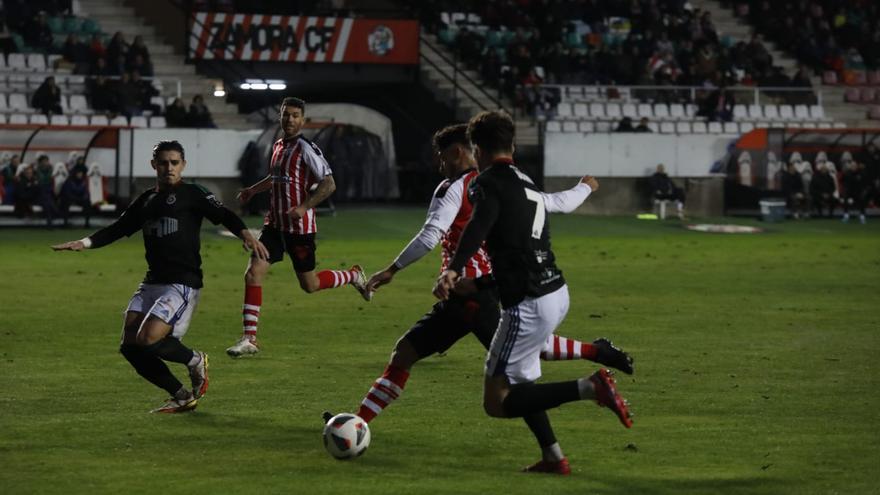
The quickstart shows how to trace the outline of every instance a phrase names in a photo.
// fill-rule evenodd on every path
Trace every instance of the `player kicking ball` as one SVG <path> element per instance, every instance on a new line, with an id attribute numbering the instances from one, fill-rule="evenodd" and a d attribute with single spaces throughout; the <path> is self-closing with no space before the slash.
<path id="1" fill-rule="evenodd" d="M 103 247 L 121 238 L 142 230 L 148 268 L 145 278 L 131 299 L 126 310 L 120 352 L 142 377 L 170 394 L 172 398 L 151 413 L 176 413 L 194 410 L 208 387 L 208 358 L 205 353 L 188 348 L 181 341 L 186 333 L 198 302 L 203 282 L 200 252 L 200 228 L 204 218 L 224 226 L 243 240 L 245 249 L 252 250 L 256 258 L 267 259 L 269 254 L 264 245 L 252 235 L 238 216 L 219 202 L 213 194 L 200 186 L 183 182 L 182 173 L 186 166 L 184 148 L 176 141 L 161 141 L 154 146 L 151 164 L 157 175 L 157 186 L 140 195 L 114 223 L 83 239 L 52 246 L 55 251 L 65 250 L 78 251 Z M 171 372 L 164 361 L 179 363 L 187 367 L 192 389 L 188 389 Z"/>
<path id="2" fill-rule="evenodd" d="M 469 187 L 469 197 L 475 206 L 470 221 L 463 231 L 455 255 L 437 281 L 433 292 L 441 301 L 450 299 L 472 256 L 484 248 L 492 261 L 494 275 L 499 291 L 502 309 L 501 318 L 489 348 L 485 372 L 483 405 L 488 416 L 505 418 L 530 416 L 572 401 L 593 400 L 614 412 L 625 427 L 631 427 L 632 422 L 626 403 L 618 393 L 610 371 L 603 368 L 591 375 L 566 382 L 536 384 L 541 375 L 540 356 L 542 349 L 566 315 L 569 305 L 568 289 L 550 246 L 550 235 L 544 195 L 535 187 L 531 180 L 514 166 L 513 158 L 515 129 L 512 119 L 503 112 L 482 112 L 469 121 L 467 132 L 481 173 Z M 587 182 L 592 190 L 598 189 L 598 182 L 594 179 Z"/>
<path id="3" fill-rule="evenodd" d="M 366 289 L 366 278 L 360 265 L 353 265 L 349 270 L 323 270 L 316 273 L 315 238 L 317 231 L 315 208 L 332 194 L 336 187 L 329 165 L 318 146 L 304 138 L 300 133 L 305 121 L 305 101 L 288 96 L 281 103 L 279 119 L 283 135 L 273 146 L 269 174 L 257 183 L 240 191 L 239 198 L 244 205 L 255 195 L 266 190 L 271 190 L 270 208 L 265 218 L 260 240 L 269 250 L 269 259 L 252 256 L 245 275 L 245 292 L 242 312 L 243 336 L 225 352 L 233 357 L 255 354 L 261 350 L 256 337 L 262 302 L 262 283 L 271 265 L 282 260 L 285 252 L 290 256 L 300 287 L 307 293 L 351 284 L 367 302 L 372 296 Z"/>
<path id="4" fill-rule="evenodd" d="M 419 361 L 435 353 L 443 353 L 470 332 L 488 349 L 499 320 L 499 302 L 488 254 L 480 248 L 465 265 L 463 278 L 458 282 L 449 299 L 438 303 L 398 340 L 383 374 L 377 378 L 362 401 L 357 415 L 369 423 L 402 394 L 412 368 Z M 441 243 L 441 272 L 446 269 L 453 256 L 462 232 L 470 219 L 473 208 L 467 194 L 468 187 L 478 175 L 472 149 L 466 134 L 467 124 L 444 127 L 433 136 L 433 147 L 440 165 L 440 172 L 447 177 L 435 190 L 424 225 L 394 261 L 384 270 L 373 275 L 367 283 L 368 290 L 374 291 L 391 282 L 396 273 L 425 256 Z M 613 346 L 606 338 L 587 343 L 552 335 L 542 348 L 541 358 L 545 360 L 588 359 L 632 373 L 632 361 L 627 354 Z M 566 474 L 570 472 L 546 415 L 543 411 L 524 417 L 542 449 L 542 461 L 525 469 L 528 471 Z M 586 177 L 572 189 L 554 194 L 543 194 L 547 212 L 570 212 L 585 201 L 591 192 L 590 177 Z M 328 412 L 324 414 L 325 423 L 333 415 Z"/>

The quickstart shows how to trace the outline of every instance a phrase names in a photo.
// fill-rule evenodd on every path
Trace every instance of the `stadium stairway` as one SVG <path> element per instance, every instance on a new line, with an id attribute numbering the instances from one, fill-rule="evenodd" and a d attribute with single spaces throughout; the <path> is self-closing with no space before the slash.
<path id="1" fill-rule="evenodd" d="M 423 32 L 420 44 L 420 55 L 422 59 L 420 66 L 421 82 L 429 91 L 433 92 L 438 100 L 454 107 L 456 117 L 463 122 L 484 109 L 494 109 L 498 107 L 484 92 L 482 88 L 491 95 L 497 97 L 498 89 L 487 86 L 476 71 L 467 70 L 459 64 L 459 75 L 454 77 L 455 67 L 447 61 L 454 60 L 454 54 L 439 42 L 435 35 Z M 517 116 L 515 120 L 517 141 L 520 146 L 539 145 L 538 127 L 529 117 Z M 515 107 L 508 98 L 502 98 L 502 103 L 508 110 Z M 453 77 L 461 89 L 454 92 Z M 461 76 L 462 72 L 476 84 Z"/>
<path id="2" fill-rule="evenodd" d="M 143 19 L 138 16 L 132 7 L 124 6 L 117 0 L 79 0 L 82 15 L 88 16 L 99 23 L 103 31 L 111 34 L 120 31 L 125 34 L 126 39 L 129 43 L 138 35 L 142 35 L 150 53 L 155 75 L 163 84 L 163 96 L 166 100 L 177 95 L 177 84 L 180 80 L 182 98 L 187 108 L 195 95 L 201 94 L 213 117 L 214 122 L 218 128 L 233 129 L 250 129 L 254 126 L 249 124 L 243 115 L 239 114 L 237 105 L 225 103 L 225 99 L 212 97 L 216 81 L 197 74 L 194 66 L 186 64 L 183 55 L 175 54 L 171 45 L 166 43 L 157 33 L 154 27 L 146 25 Z"/>
<path id="3" fill-rule="evenodd" d="M 847 87 L 824 85 L 820 76 L 813 76 L 812 80 L 814 88 L 821 88 L 822 94 L 822 105 L 827 116 L 835 121 L 844 123 L 850 128 L 871 128 L 876 127 L 876 123 L 867 119 L 867 109 L 865 105 L 846 103 L 843 98 Z M 699 0 L 695 5 L 710 12 L 715 26 L 721 36 L 729 34 L 734 40 L 748 42 L 751 38 L 753 29 L 750 25 L 740 21 L 731 9 L 723 7 L 718 0 Z M 782 50 L 769 40 L 763 38 L 764 43 L 773 59 L 773 64 L 783 68 L 788 76 L 792 76 L 797 70 L 798 61 Z"/>

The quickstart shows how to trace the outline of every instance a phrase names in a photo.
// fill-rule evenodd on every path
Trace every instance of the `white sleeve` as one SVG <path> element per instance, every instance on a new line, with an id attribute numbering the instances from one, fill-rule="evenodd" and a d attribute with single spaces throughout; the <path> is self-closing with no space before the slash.
<path id="1" fill-rule="evenodd" d="M 438 197 L 438 192 L 444 187 L 445 182 L 440 184 L 433 195 L 425 223 L 420 230 L 394 261 L 395 266 L 401 269 L 416 261 L 432 250 L 440 241 L 453 222 L 461 205 L 464 180 L 456 180 L 446 189 L 445 193 Z"/>
<path id="2" fill-rule="evenodd" d="M 541 193 L 543 197 L 546 211 L 552 213 L 556 212 L 567 213 L 573 211 L 579 206 L 588 198 L 592 191 L 589 185 L 579 181 L 578 184 L 571 189 L 555 193 Z"/>
<path id="3" fill-rule="evenodd" d="M 303 162 L 307 165 L 318 182 L 327 176 L 332 175 L 332 172 L 326 159 L 318 146 L 302 139 L 301 144 Z"/>

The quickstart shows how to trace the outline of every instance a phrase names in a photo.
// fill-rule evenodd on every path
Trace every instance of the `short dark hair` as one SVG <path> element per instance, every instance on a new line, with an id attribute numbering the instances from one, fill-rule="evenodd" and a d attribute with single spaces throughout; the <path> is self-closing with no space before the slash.
<path id="1" fill-rule="evenodd" d="M 295 97 L 285 97 L 282 101 L 280 107 L 289 106 L 295 107 L 300 109 L 305 114 L 305 101 L 299 98 Z"/>
<path id="2" fill-rule="evenodd" d="M 515 126 L 513 121 L 507 113 L 502 111 L 483 111 L 469 120 L 467 128 L 467 138 L 484 153 L 508 152 L 512 151 L 515 137 Z"/>
<path id="3" fill-rule="evenodd" d="M 453 124 L 445 127 L 437 131 L 434 135 L 432 141 L 434 150 L 438 152 L 453 144 L 460 144 L 469 148 L 470 144 L 467 135 L 467 124 Z"/>
<path id="4" fill-rule="evenodd" d="M 164 140 L 158 142 L 153 148 L 152 159 L 155 160 L 157 159 L 159 153 L 165 151 L 176 151 L 180 153 L 181 159 L 185 159 L 185 154 L 183 146 L 179 142 L 175 140 Z"/>

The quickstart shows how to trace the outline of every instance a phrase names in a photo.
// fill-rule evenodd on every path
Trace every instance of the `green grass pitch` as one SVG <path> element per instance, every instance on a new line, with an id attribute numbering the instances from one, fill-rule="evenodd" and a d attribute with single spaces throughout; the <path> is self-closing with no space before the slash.
<path id="1" fill-rule="evenodd" d="M 320 412 L 353 410 L 385 364 L 395 340 L 434 303 L 430 292 L 440 259 L 436 252 L 401 273 L 368 304 L 348 287 L 307 295 L 299 290 L 288 262 L 274 266 L 265 287 L 260 333 L 265 352 L 251 359 L 231 360 L 223 351 L 240 335 L 243 274 L 247 259 L 238 242 L 218 236 L 212 226 L 203 232 L 205 289 L 185 343 L 210 354 L 211 389 L 193 414 L 163 416 L 147 415 L 166 395 L 137 376 L 117 351 L 123 309 L 146 269 L 140 235 L 95 251 L 54 253 L 47 246 L 88 234 L 81 230 L 0 230 L 0 493 L 141 493 L 376 493 L 807 494 L 880 494 L 875 471 L 880 464 L 880 369 L 880 221 L 863 225 L 821 220 L 777 224 L 758 236 L 686 232 L 677 221 L 654 222 L 575 216 L 552 216 L 553 246 L 570 287 L 571 309 L 558 334 L 587 340 L 606 335 L 635 357 L 636 375 L 618 375 L 620 391 L 632 404 L 636 425 L 626 431 L 611 413 L 589 402 L 567 404 L 549 414 L 574 471 L 570 478 L 518 473 L 540 454 L 523 422 L 488 418 L 480 408 L 484 352 L 473 338 L 464 339 L 444 357 L 431 357 L 416 365 L 403 396 L 372 423 L 372 446 L 361 459 L 336 462 L 322 449 Z M 425 213 L 421 208 L 346 210 L 319 219 L 319 269 L 361 263 L 370 274 L 391 261 L 419 227 Z M 597 366 L 579 361 L 543 363 L 544 380 L 570 379 L 591 373 Z"/>

